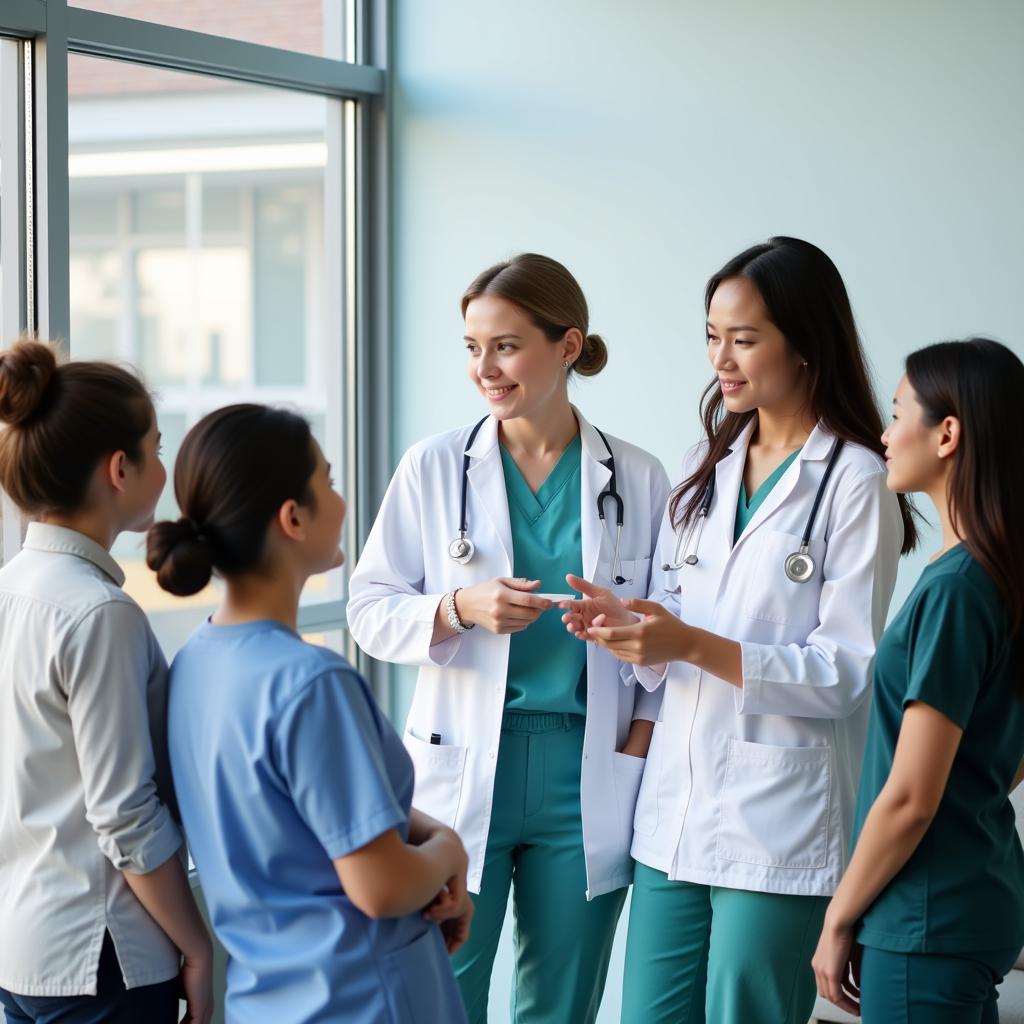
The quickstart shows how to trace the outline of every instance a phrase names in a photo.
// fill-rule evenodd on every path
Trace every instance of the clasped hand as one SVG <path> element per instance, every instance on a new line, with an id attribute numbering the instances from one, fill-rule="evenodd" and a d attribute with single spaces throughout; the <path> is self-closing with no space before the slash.
<path id="1" fill-rule="evenodd" d="M 580 600 L 561 602 L 559 607 L 566 611 L 562 618 L 568 631 L 579 639 L 591 641 L 608 650 L 621 661 L 636 665 L 657 667 L 674 660 L 685 660 L 689 627 L 661 605 L 652 601 L 633 598 L 622 601 L 615 594 L 584 579 L 570 574 L 566 578 L 571 588 L 585 595 Z"/>

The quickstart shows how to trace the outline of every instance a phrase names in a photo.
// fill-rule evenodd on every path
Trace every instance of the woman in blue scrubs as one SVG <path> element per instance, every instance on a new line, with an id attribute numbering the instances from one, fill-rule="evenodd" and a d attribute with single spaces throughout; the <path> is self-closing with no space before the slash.
<path id="1" fill-rule="evenodd" d="M 237 405 L 209 414 L 186 437 L 175 468 L 175 490 L 183 518 L 151 528 L 146 559 L 164 588 L 178 595 L 196 594 L 216 571 L 227 583 L 221 605 L 175 658 L 171 669 L 169 719 L 171 764 L 182 817 L 215 932 L 228 953 L 227 1019 L 233 1024 L 299 1022 L 432 1024 L 465 1020 L 448 955 L 464 943 L 473 909 L 466 892 L 467 857 L 455 832 L 411 808 L 414 768 L 362 679 L 339 654 L 304 642 L 296 630 L 300 592 L 309 576 L 342 564 L 339 541 L 346 503 L 333 489 L 329 468 L 303 417 L 257 405 Z"/>
<path id="2" fill-rule="evenodd" d="M 829 907 L 813 964 L 820 994 L 874 1024 L 997 1024 L 997 985 L 1015 961 L 1024 939 L 1024 858 L 1008 793 L 1020 782 L 1024 744 L 1024 686 L 1020 631 L 1024 613 L 1024 482 L 1020 467 L 1024 427 L 1018 408 L 1024 389 L 1024 365 L 1009 349 L 993 341 L 976 339 L 930 346 L 911 355 L 894 399 L 892 420 L 884 436 L 890 490 L 925 493 L 934 503 L 942 530 L 942 544 L 879 643 L 874 671 L 874 699 L 855 820 L 855 846 L 850 865 Z"/>

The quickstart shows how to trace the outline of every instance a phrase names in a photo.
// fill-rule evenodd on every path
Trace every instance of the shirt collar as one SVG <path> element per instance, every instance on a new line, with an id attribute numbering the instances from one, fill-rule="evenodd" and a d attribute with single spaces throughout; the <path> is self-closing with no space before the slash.
<path id="1" fill-rule="evenodd" d="M 91 563 L 112 579 L 118 587 L 124 586 L 125 578 L 124 572 L 107 550 L 93 540 L 78 532 L 61 526 L 36 522 L 31 522 L 28 527 L 23 547 L 32 550 L 68 554 L 81 558 Z"/>

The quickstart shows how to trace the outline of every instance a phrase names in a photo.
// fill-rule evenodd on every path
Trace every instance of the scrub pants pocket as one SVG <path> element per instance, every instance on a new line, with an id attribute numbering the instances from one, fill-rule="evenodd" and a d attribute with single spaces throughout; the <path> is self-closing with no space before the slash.
<path id="1" fill-rule="evenodd" d="M 429 925 L 424 933 L 407 945 L 384 956 L 381 963 L 381 974 L 386 986 L 389 1004 L 395 1024 L 463 1024 L 466 1020 L 463 1005 L 440 930 L 436 925 Z"/>

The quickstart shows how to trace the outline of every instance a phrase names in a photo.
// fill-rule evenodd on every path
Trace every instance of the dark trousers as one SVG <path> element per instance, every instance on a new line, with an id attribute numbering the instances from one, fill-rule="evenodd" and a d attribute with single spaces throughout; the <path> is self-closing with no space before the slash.
<path id="1" fill-rule="evenodd" d="M 5 1012 L 7 1024 L 178 1024 L 178 979 L 126 990 L 111 937 L 106 933 L 98 966 L 96 995 L 50 997 L 17 995 L 0 988 L 0 1002 Z"/>

